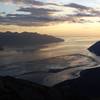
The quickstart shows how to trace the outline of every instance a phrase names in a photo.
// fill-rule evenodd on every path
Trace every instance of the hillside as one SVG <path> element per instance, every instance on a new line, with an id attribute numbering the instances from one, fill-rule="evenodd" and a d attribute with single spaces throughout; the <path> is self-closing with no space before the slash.
<path id="1" fill-rule="evenodd" d="M 30 46 L 34 45 L 32 46 L 37 45 L 44 44 L 56 42 L 61 42 L 65 40 L 58 38 L 57 38 L 53 36 L 49 35 L 42 35 L 38 33 L 24 32 L 20 33 L 14 32 L 0 32 L 0 46 Z"/>

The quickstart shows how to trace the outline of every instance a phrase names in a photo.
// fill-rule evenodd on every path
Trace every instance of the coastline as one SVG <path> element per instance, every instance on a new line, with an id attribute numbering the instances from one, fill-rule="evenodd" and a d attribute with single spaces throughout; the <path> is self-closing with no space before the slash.
<path id="1" fill-rule="evenodd" d="M 74 78 L 79 77 L 79 75 L 80 71 L 91 68 L 92 68 L 99 64 L 98 63 L 96 60 L 91 57 L 85 55 L 79 54 L 71 54 L 73 55 L 69 55 L 59 56 L 55 57 L 42 60 L 33 61 L 21 62 L 17 62 L 3 66 L 0 67 L 0 75 L 7 76 L 11 76 L 27 80 L 38 83 L 39 84 L 47 85 L 48 86 L 52 86 L 65 80 L 73 79 Z"/>
<path id="2" fill-rule="evenodd" d="M 65 99 L 72 100 L 76 100 L 74 99 L 81 100 L 99 100 L 100 98 L 100 67 L 98 68 L 87 69 L 80 72 L 80 77 L 62 82 L 51 87 L 49 87 L 42 85 L 37 84 L 30 81 L 25 80 L 11 77 L 7 76 L 4 77 L 0 76 L 0 92 L 1 94 L 0 99 L 5 100 L 3 99 L 8 99 L 13 100 L 11 99 L 18 100 L 20 99 L 25 100 L 56 100 L 54 99 L 61 100 L 67 100 Z"/>

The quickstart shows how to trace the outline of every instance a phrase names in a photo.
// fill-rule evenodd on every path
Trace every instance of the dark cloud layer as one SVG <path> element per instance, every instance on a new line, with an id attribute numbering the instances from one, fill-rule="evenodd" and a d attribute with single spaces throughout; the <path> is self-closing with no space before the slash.
<path id="1" fill-rule="evenodd" d="M 32 14 L 30 15 L 37 16 L 41 16 L 39 17 L 44 16 L 49 16 L 49 14 L 51 14 L 58 11 L 58 10 L 49 9 L 41 8 L 35 8 L 31 7 L 33 8 L 22 8 L 17 11 L 30 12 Z"/>
<path id="2" fill-rule="evenodd" d="M 87 7 L 79 4 L 73 3 L 68 4 L 63 6 L 75 8 L 81 10 L 87 10 L 91 8 L 89 7 Z"/>
<path id="3" fill-rule="evenodd" d="M 11 2 L 15 4 L 18 3 L 30 4 L 39 5 L 44 5 L 44 3 L 39 1 L 33 0 L 0 0 L 0 2 L 7 2 L 5 3 L 10 2 Z"/>
<path id="4" fill-rule="evenodd" d="M 78 10 L 74 12 L 77 12 L 74 14 L 68 15 L 71 17 L 69 18 L 75 19 L 71 21 L 73 22 L 77 23 L 75 22 L 79 23 L 88 22 L 92 22 L 92 21 L 84 19 L 84 17 L 88 17 L 86 18 L 91 17 L 99 17 L 100 15 L 100 11 L 97 10 L 91 7 L 84 6 L 79 4 L 73 3 L 71 3 L 63 6 L 68 7 L 70 7 Z"/>
<path id="5" fill-rule="evenodd" d="M 65 21 L 65 19 L 61 18 L 56 18 L 55 16 L 55 18 L 49 15 L 55 12 L 57 12 L 57 10 L 53 10 L 41 8 L 35 8 L 31 7 L 33 8 L 22 8 L 17 11 L 31 12 L 29 13 L 32 13 L 27 15 L 21 14 L 9 14 L 5 17 L 0 17 L 0 22 L 1 24 L 5 24 L 10 25 L 11 24 L 15 25 L 28 26 L 35 26 L 48 25 L 49 23 L 60 22 Z"/>
<path id="6" fill-rule="evenodd" d="M 84 17 L 96 17 L 100 16 L 100 11 L 98 11 L 93 8 L 89 7 L 74 3 L 67 4 L 65 5 L 61 5 L 62 6 L 60 7 L 66 8 L 71 7 L 69 8 L 74 8 L 74 13 L 72 14 L 67 14 L 63 16 L 52 16 L 52 14 L 54 14 L 58 12 L 61 12 L 61 10 L 57 9 L 53 9 L 47 8 L 44 6 L 49 5 L 55 6 L 55 8 L 60 6 L 60 5 L 56 4 L 48 3 L 50 4 L 46 3 L 48 4 L 39 1 L 33 0 L 13 0 L 14 3 L 17 3 L 22 2 L 26 4 L 30 4 L 35 5 L 38 7 L 31 6 L 26 8 L 22 7 L 17 10 L 19 12 L 28 12 L 31 14 L 9 14 L 5 16 L 0 16 L 0 24 L 5 25 L 11 25 L 28 26 L 39 26 L 48 25 L 54 23 L 63 22 L 65 21 L 73 23 L 79 23 L 90 22 L 89 20 L 85 20 Z M 10 0 L 8 0 L 1 0 L 1 2 L 6 2 Z M 42 7 L 42 8 L 40 7 L 41 5 Z"/>

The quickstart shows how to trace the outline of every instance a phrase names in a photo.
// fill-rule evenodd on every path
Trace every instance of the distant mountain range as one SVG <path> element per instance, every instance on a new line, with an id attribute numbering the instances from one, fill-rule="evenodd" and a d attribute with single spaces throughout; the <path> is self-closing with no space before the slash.
<path id="1" fill-rule="evenodd" d="M 34 45 L 32 46 L 36 45 L 47 44 L 48 43 L 61 42 L 65 40 L 58 38 L 57 38 L 53 36 L 49 35 L 42 35 L 38 33 L 24 32 L 20 33 L 16 32 L 0 32 L 0 44 L 1 48 L 3 46 L 9 46 L 7 47 L 12 46 L 14 47 L 19 46 L 30 46 Z"/>

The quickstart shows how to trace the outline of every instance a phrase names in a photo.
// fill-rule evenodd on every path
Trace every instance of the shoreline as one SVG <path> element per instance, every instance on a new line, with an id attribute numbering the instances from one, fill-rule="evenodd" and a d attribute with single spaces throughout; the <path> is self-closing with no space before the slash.
<path id="1" fill-rule="evenodd" d="M 91 57 L 85 55 L 79 54 L 71 54 L 73 55 L 69 55 L 59 56 L 55 57 L 42 60 L 33 61 L 23 62 L 15 62 L 15 63 L 3 66 L 1 66 L 0 75 L 6 76 L 7 75 L 13 76 L 16 77 L 23 79 L 30 80 L 34 82 L 36 82 L 40 84 L 44 84 L 48 86 L 51 86 L 67 79 L 70 79 L 75 78 L 79 76 L 79 72 L 82 70 L 92 68 L 96 66 L 97 64 L 98 66 L 98 62 L 97 62 Z"/>
<path id="2" fill-rule="evenodd" d="M 76 100 L 74 99 L 81 100 L 99 100 L 100 98 L 100 67 L 98 68 L 87 69 L 80 72 L 80 77 L 74 79 L 66 80 L 53 86 L 49 86 L 49 87 L 44 85 L 40 85 L 36 83 L 22 79 L 12 77 L 8 76 L 2 77 L 1 75 L 0 78 L 0 92 L 1 94 L 0 99 L 8 99 L 13 100 L 11 99 L 18 100 L 23 98 L 23 100 L 56 100 L 54 99 L 61 100 Z"/>

